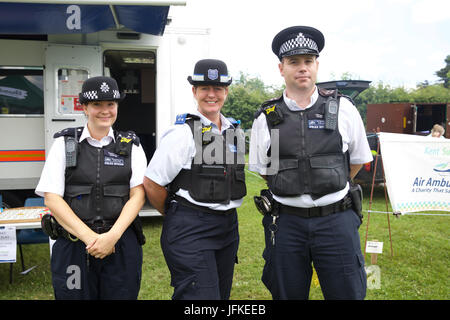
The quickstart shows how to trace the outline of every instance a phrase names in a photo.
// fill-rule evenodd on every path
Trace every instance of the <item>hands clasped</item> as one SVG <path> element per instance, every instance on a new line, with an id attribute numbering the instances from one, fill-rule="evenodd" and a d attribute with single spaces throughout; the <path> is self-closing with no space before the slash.
<path id="1" fill-rule="evenodd" d="M 96 258 L 103 259 L 107 256 L 115 252 L 115 245 L 118 239 L 111 232 L 107 232 L 102 234 L 95 234 L 96 236 L 87 244 L 86 249 L 87 253 Z"/>

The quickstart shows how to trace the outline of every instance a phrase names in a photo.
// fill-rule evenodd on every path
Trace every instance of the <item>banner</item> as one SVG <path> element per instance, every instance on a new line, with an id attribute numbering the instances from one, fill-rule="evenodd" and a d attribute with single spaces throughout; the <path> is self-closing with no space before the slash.
<path id="1" fill-rule="evenodd" d="M 423 211 L 450 211 L 450 139 L 445 139 L 403 134 L 385 133 L 380 133 L 379 136 L 382 159 L 388 193 L 393 211 L 403 213 Z"/>
<path id="2" fill-rule="evenodd" d="M 56 34 L 79 33 L 90 33 L 108 29 L 117 26 L 109 5 L 91 5 L 61 4 L 31 3 L 0 3 L 0 34 Z M 136 6 L 118 5 L 113 7 L 118 23 L 137 32 L 159 35 L 163 34 L 166 26 L 169 6 Z"/>

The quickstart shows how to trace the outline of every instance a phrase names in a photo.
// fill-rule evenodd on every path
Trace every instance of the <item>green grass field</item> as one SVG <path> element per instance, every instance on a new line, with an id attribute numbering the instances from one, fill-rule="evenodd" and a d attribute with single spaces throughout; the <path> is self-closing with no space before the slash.
<path id="1" fill-rule="evenodd" d="M 384 242 L 383 253 L 379 255 L 377 265 L 380 270 L 381 288 L 367 290 L 366 300 L 429 300 L 450 298 L 449 264 L 450 241 L 450 217 L 442 216 L 401 216 L 397 218 L 390 214 L 390 223 L 394 256 L 391 258 L 387 215 L 382 213 L 371 213 L 368 232 L 368 240 L 376 239 Z M 239 217 L 240 245 L 238 254 L 239 262 L 236 266 L 231 298 L 235 300 L 260 300 L 271 299 L 270 294 L 260 280 L 263 266 L 262 250 L 264 246 L 263 229 L 261 222 L 262 216 L 254 209 L 253 198 L 265 185 L 264 181 L 259 177 L 247 172 L 247 181 L 248 193 L 243 205 L 238 211 Z M 0 299 L 50 300 L 54 298 L 51 283 L 49 248 L 47 244 L 36 244 L 23 246 L 26 268 L 36 265 L 38 266 L 26 275 L 21 275 L 20 259 L 18 254 L 18 263 L 14 264 L 13 273 L 13 284 L 9 285 L 9 264 L 0 264 Z M 143 219 L 145 234 L 148 242 L 143 246 L 144 252 L 143 275 L 139 299 L 148 300 L 170 299 L 173 291 L 170 285 L 170 276 L 161 250 L 159 241 L 163 217 L 149 217 Z M 375 188 L 372 211 L 386 211 L 383 187 Z M 319 285 L 313 282 L 311 286 L 310 300 L 323 300 Z M 366 211 L 363 223 L 360 228 L 361 243 L 364 247 L 368 215 Z M 364 210 L 368 210 L 370 189 L 364 188 Z M 366 266 L 370 265 L 370 254 L 366 254 Z"/>

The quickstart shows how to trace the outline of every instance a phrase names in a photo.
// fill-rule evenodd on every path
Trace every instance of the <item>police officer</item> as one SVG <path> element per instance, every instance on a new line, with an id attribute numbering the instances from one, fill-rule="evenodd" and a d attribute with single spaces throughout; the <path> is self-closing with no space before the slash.
<path id="1" fill-rule="evenodd" d="M 161 244 L 165 259 L 171 274 L 171 284 L 174 288 L 173 299 L 229 299 L 239 240 L 236 208 L 242 204 L 246 191 L 244 172 L 244 137 L 239 127 L 239 122 L 223 116 L 220 112 L 227 98 L 228 88 L 232 81 L 228 73 L 226 64 L 220 60 L 204 59 L 195 64 L 193 75 L 188 77 L 197 106 L 197 110 L 191 114 L 178 115 L 175 124 L 166 131 L 161 138 L 160 143 L 146 171 L 144 182 L 147 197 L 155 208 L 165 216 L 161 236 Z"/>
<path id="2" fill-rule="evenodd" d="M 316 85 L 319 52 L 324 48 L 324 36 L 318 29 L 305 26 L 294 26 L 280 31 L 273 40 L 272 50 L 279 59 L 279 70 L 285 81 L 286 87 L 282 96 L 264 103 L 256 114 L 252 129 L 249 160 L 251 170 L 259 173 L 266 178 L 270 192 L 261 192 L 269 205 L 263 220 L 266 244 L 263 254 L 265 261 L 262 280 L 275 299 L 308 299 L 313 265 L 317 272 L 324 299 L 364 299 L 366 292 L 366 277 L 358 230 L 360 223 L 360 197 L 357 188 L 350 188 L 351 181 L 363 164 L 372 160 L 362 120 L 357 110 L 350 100 L 334 91 L 319 90 Z M 256 205 L 262 199 L 257 197 Z M 278 151 L 279 157 L 274 157 Z"/>
<path id="3" fill-rule="evenodd" d="M 143 235 L 139 225 L 137 215 L 145 200 L 145 194 L 142 182 L 147 164 L 145 154 L 133 132 L 119 132 L 111 129 L 117 117 L 118 103 L 125 96 L 119 92 L 116 81 L 109 77 L 92 77 L 83 83 L 79 99 L 87 119 L 87 125 L 79 128 L 68 128 L 59 132 L 54 135 L 55 140 L 49 153 L 36 191 L 38 195 L 45 196 L 45 203 L 56 220 L 45 226 L 44 231 L 53 226 L 58 233 L 52 249 L 51 266 L 53 287 L 56 299 L 137 299 L 141 277 Z"/>

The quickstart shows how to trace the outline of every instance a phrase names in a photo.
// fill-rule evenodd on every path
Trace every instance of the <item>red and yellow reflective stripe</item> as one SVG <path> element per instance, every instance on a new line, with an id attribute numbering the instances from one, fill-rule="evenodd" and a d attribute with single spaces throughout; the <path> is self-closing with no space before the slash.
<path id="1" fill-rule="evenodd" d="M 0 150 L 0 162 L 12 162 L 33 161 L 45 161 L 45 150 Z"/>

